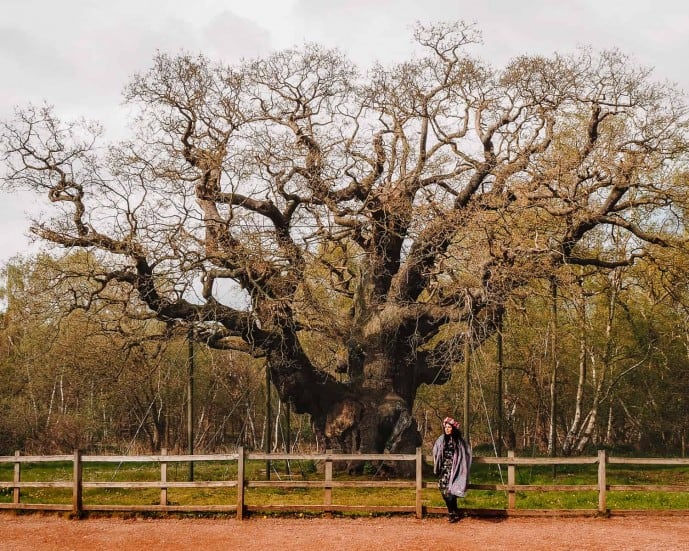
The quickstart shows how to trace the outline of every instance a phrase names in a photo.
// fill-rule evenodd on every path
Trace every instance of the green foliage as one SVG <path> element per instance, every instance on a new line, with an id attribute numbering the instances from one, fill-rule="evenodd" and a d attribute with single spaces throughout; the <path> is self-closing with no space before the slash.
<path id="1" fill-rule="evenodd" d="M 157 451 L 162 447 L 184 449 L 186 442 L 185 403 L 188 346 L 183 336 L 171 335 L 161 342 L 158 322 L 124 319 L 117 303 L 100 303 L 92 311 L 64 311 L 59 297 L 67 291 L 83 295 L 87 290 L 75 280 L 55 287 L 55 268 L 95 263 L 95 259 L 79 254 L 58 260 L 43 256 L 8 266 L 4 273 L 7 310 L 2 315 L 0 347 L 0 453 L 27 452 L 70 452 L 75 448 L 106 452 Z M 596 377 L 605 372 L 598 424 L 587 450 L 603 446 L 626 452 L 664 455 L 683 452 L 689 428 L 685 413 L 689 408 L 689 327 L 685 272 L 659 272 L 654 265 L 643 265 L 623 271 L 615 300 L 611 333 L 605 336 L 612 280 L 595 273 L 586 274 L 578 286 L 570 277 L 575 271 L 563 272 L 558 296 L 559 434 L 561 439 L 570 425 L 575 403 L 579 362 L 579 334 L 586 337 L 588 374 L 583 390 L 585 408 L 590 407 Z M 550 366 L 547 351 L 551 317 L 548 286 L 537 280 L 513 297 L 505 319 L 504 435 L 514 429 L 516 450 L 545 451 Z M 262 362 L 247 362 L 245 356 L 194 346 L 196 393 L 198 403 L 197 450 L 217 451 L 243 445 L 262 449 L 265 394 Z M 490 339 L 472 353 L 471 436 L 475 451 L 492 454 L 497 427 L 495 396 L 497 380 L 495 339 Z M 456 365 L 449 384 L 421 386 L 414 411 L 429 449 L 445 414 L 461 417 L 463 406 L 463 365 Z M 333 365 L 338 352 L 316 332 L 304 334 L 304 347 L 321 352 L 323 365 Z M 306 417 L 291 415 L 293 437 L 308 447 L 314 443 L 314 433 Z M 579 290 L 587 299 L 584 319 L 577 303 Z M 277 436 L 279 444 L 285 437 L 284 407 Z"/>
<path id="2" fill-rule="evenodd" d="M 186 387 L 189 360 L 186 335 L 166 334 L 165 325 L 147 318 L 135 319 L 128 299 L 112 289 L 108 299 L 91 297 L 86 279 L 77 275 L 86 269 L 97 270 L 97 260 L 85 253 L 76 253 L 60 259 L 44 256 L 9 264 L 4 273 L 7 307 L 0 324 L 0 376 L 0 454 L 10 454 L 17 450 L 27 453 L 70 453 L 75 448 L 102 453 L 158 452 L 163 446 L 172 449 L 186 449 Z M 262 437 L 265 400 L 261 365 L 237 354 L 194 345 L 195 449 L 232 450 L 239 444 L 257 447 Z M 303 438 L 307 431 L 297 415 L 292 423 L 298 437 Z M 75 276 L 58 281 L 58 271 L 72 270 Z M 73 306 L 92 300 L 88 310 Z"/>

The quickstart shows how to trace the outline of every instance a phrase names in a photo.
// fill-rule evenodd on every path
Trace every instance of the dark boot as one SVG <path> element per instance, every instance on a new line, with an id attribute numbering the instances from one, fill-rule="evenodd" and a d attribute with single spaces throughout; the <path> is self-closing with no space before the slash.
<path id="1" fill-rule="evenodd" d="M 457 496 L 444 496 L 443 497 L 447 507 L 448 511 L 448 522 L 453 523 L 457 522 L 460 518 L 459 511 L 457 505 Z"/>

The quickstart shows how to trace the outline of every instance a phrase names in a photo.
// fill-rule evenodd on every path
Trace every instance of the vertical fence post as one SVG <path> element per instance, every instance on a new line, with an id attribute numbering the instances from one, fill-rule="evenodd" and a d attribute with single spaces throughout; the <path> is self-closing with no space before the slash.
<path id="1" fill-rule="evenodd" d="M 516 492 L 514 486 L 516 483 L 516 467 L 514 463 L 508 463 L 508 510 L 513 510 L 516 506 Z M 513 459 L 515 455 L 513 450 L 509 450 L 507 454 L 508 459 Z"/>
<path id="2" fill-rule="evenodd" d="M 332 487 L 333 465 L 332 459 L 326 457 L 324 475 L 325 475 L 324 496 L 324 504 L 328 506 L 332 505 Z M 332 454 L 332 449 L 326 449 L 326 454 Z M 327 506 L 325 510 L 328 510 Z"/>
<path id="3" fill-rule="evenodd" d="M 14 462 L 14 473 L 13 482 L 15 485 L 13 489 L 13 503 L 17 504 L 20 503 L 20 496 L 21 494 L 19 484 L 21 480 L 21 465 L 19 461 Z M 15 454 L 15 458 L 18 458 L 20 455 L 20 451 L 16 449 Z"/>
<path id="4" fill-rule="evenodd" d="M 237 451 L 238 455 L 237 460 L 237 467 L 238 471 L 237 476 L 237 499 L 236 516 L 237 520 L 243 520 L 244 506 L 245 471 L 245 454 L 243 446 L 239 446 Z"/>
<path id="5" fill-rule="evenodd" d="M 417 446 L 416 451 L 416 475 L 415 498 L 415 510 L 417 519 L 421 519 L 423 515 L 422 502 L 423 476 L 423 461 L 422 448 Z"/>
<path id="6" fill-rule="evenodd" d="M 82 477 L 83 473 L 82 470 L 81 451 L 77 449 L 74 451 L 73 464 L 73 481 L 72 504 L 72 515 L 78 517 L 81 515 L 83 503 L 82 501 L 83 497 L 82 492 Z"/>
<path id="7" fill-rule="evenodd" d="M 598 513 L 605 514 L 607 510 L 607 493 L 606 495 L 607 487 L 606 477 L 607 459 L 607 452 L 604 450 L 598 450 Z"/>
<path id="8" fill-rule="evenodd" d="M 166 485 L 167 481 L 167 466 L 168 466 L 166 461 L 161 461 L 160 465 L 161 473 L 161 482 L 160 505 L 163 506 L 168 506 L 168 490 Z M 161 455 L 163 456 L 167 455 L 167 448 L 161 448 Z"/>

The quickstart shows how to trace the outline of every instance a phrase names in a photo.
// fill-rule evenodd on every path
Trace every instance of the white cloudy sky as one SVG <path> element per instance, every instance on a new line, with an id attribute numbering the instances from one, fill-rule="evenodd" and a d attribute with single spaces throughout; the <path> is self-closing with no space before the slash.
<path id="1" fill-rule="evenodd" d="M 362 67 L 376 60 L 386 63 L 405 58 L 412 50 L 409 28 L 415 21 L 462 20 L 475 23 L 483 32 L 484 45 L 479 50 L 480 56 L 498 66 L 516 54 L 568 52 L 583 44 L 602 49 L 616 47 L 633 56 L 640 64 L 654 67 L 657 79 L 674 81 L 689 92 L 689 8 L 682 0 L 483 0 L 277 0 L 0 0 L 0 120 L 10 116 L 15 106 L 48 101 L 66 118 L 84 116 L 102 121 L 108 126 L 121 126 L 120 93 L 130 74 L 147 68 L 155 51 L 201 53 L 230 62 L 265 54 L 273 50 L 307 42 L 317 42 L 342 49 Z M 28 210 L 36 207 L 35 200 L 0 192 L 0 265 L 19 252 L 27 251 Z"/>

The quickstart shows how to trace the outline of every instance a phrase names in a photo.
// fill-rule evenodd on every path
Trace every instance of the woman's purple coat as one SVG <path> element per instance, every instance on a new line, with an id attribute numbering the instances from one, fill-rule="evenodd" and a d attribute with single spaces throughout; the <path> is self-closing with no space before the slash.
<path id="1" fill-rule="evenodd" d="M 466 493 L 472 459 L 472 452 L 470 448 L 463 438 L 458 438 L 459 445 L 455 448 L 448 488 L 449 493 L 458 497 L 464 497 Z M 434 474 L 439 474 L 443 457 L 444 443 L 445 436 L 441 434 L 434 444 L 432 452 L 434 461 Z"/>

